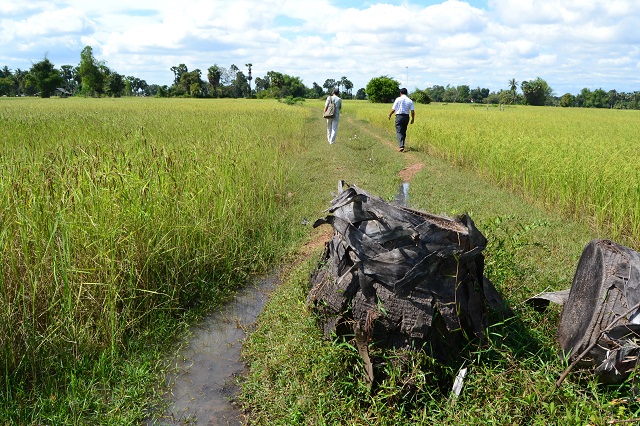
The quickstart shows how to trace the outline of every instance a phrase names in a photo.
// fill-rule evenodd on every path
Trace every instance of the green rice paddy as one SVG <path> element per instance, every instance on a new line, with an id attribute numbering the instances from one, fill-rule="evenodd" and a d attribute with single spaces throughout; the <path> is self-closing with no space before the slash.
<path id="1" fill-rule="evenodd" d="M 487 274 L 518 312 L 518 323 L 502 323 L 491 330 L 491 347 L 476 353 L 475 372 L 457 410 L 432 394 L 430 374 L 418 358 L 410 375 L 412 392 L 406 404 L 399 403 L 407 388 L 400 373 L 376 395 L 369 395 L 360 384 L 352 348 L 321 341 L 304 306 L 304 288 L 309 266 L 303 263 L 262 319 L 262 324 L 247 344 L 247 358 L 253 365 L 243 400 L 256 423 L 315 424 L 402 424 L 402 419 L 425 424 L 478 424 L 483 418 L 494 424 L 598 424 L 608 419 L 632 419 L 637 408 L 626 403 L 612 408 L 609 401 L 629 394 L 629 388 L 603 389 L 592 383 L 571 382 L 556 395 L 551 386 L 562 366 L 553 347 L 553 333 L 558 311 L 543 316 L 529 312 L 520 301 L 538 291 L 568 287 L 583 244 L 594 236 L 610 238 L 636 249 L 640 248 L 640 118 L 637 111 L 458 105 L 417 105 L 416 123 L 409 129 L 409 153 L 396 154 L 392 124 L 386 118 L 389 106 L 346 100 L 336 146 L 326 144 L 320 100 L 292 106 L 269 100 L 125 99 L 0 99 L 0 391 L 0 424 L 139 424 L 159 402 L 164 359 L 174 339 L 201 316 L 217 307 L 250 277 L 285 261 L 313 234 L 307 223 L 323 216 L 339 178 L 386 198 L 392 198 L 400 181 L 397 173 L 411 161 L 424 163 L 423 170 L 411 180 L 411 205 L 440 215 L 468 211 L 491 242 L 487 250 Z"/>

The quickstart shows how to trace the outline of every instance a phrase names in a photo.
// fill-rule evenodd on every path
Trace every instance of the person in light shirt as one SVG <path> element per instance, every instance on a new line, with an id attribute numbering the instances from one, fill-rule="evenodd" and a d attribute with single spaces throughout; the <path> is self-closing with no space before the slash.
<path id="1" fill-rule="evenodd" d="M 394 113 L 396 114 L 395 124 L 396 128 L 396 133 L 400 152 L 405 152 L 405 143 L 408 124 L 413 124 L 415 116 L 414 105 L 413 101 L 407 96 L 407 88 L 400 88 L 400 96 L 395 99 L 391 110 L 388 116 L 389 121 Z"/>
<path id="2" fill-rule="evenodd" d="M 335 115 L 331 118 L 327 118 L 327 137 L 329 144 L 335 143 L 336 138 L 337 134 L 340 114 L 342 104 L 342 100 L 339 96 L 339 89 L 335 88 L 330 96 L 326 99 L 324 112 L 326 112 L 330 100 L 334 101 L 335 107 Z"/>

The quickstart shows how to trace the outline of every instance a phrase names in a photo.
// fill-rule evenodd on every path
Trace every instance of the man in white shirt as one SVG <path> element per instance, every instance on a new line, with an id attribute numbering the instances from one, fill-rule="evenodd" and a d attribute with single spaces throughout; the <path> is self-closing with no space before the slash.
<path id="1" fill-rule="evenodd" d="M 396 129 L 396 133 L 400 152 L 404 152 L 407 128 L 409 123 L 413 125 L 415 116 L 414 103 L 407 95 L 408 93 L 406 88 L 400 88 L 400 96 L 396 98 L 388 117 L 389 121 L 394 112 L 396 115 L 395 123 Z"/>

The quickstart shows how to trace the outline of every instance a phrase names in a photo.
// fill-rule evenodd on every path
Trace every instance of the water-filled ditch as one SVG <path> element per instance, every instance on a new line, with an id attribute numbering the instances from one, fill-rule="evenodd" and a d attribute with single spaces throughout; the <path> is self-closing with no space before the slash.
<path id="1" fill-rule="evenodd" d="M 266 303 L 271 292 L 277 286 L 279 275 L 277 271 L 267 276 L 255 280 L 240 291 L 233 300 L 192 328 L 190 335 L 183 348 L 170 363 L 176 371 L 167 378 L 170 392 L 167 396 L 168 407 L 166 411 L 148 422 L 149 425 L 243 425 L 242 415 L 238 408 L 233 404 L 233 400 L 239 389 L 236 380 L 239 375 L 243 374 L 245 367 L 240 357 L 242 342 L 246 336 L 246 330 L 254 323 Z M 403 182 L 399 187 L 393 203 L 406 207 L 409 196 L 409 182 Z"/>
<path id="2" fill-rule="evenodd" d="M 240 357 L 242 342 L 246 335 L 245 330 L 252 325 L 263 308 L 271 292 L 277 285 L 279 274 L 275 272 L 267 276 L 257 279 L 241 290 L 234 299 L 193 327 L 188 338 L 183 347 L 171 362 L 175 372 L 168 377 L 167 383 L 171 392 L 167 395 L 168 409 L 148 422 L 149 425 L 239 425 L 243 424 L 241 413 L 232 401 L 239 389 L 235 379 L 243 373 L 245 367 Z"/>

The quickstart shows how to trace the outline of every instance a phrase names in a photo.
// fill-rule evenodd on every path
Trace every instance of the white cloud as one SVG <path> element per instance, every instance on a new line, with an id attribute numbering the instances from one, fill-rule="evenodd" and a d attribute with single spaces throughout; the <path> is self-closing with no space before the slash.
<path id="1" fill-rule="evenodd" d="M 69 8 L 62 8 L 64 9 L 49 10 L 36 14 L 24 20 L 16 21 L 13 22 L 13 36 L 17 39 L 57 36 L 65 34 L 71 34 L 82 33 L 88 30 L 91 30 L 93 25 L 80 10 Z"/>
<path id="2" fill-rule="evenodd" d="M 182 63 L 193 69 L 205 70 L 215 63 L 225 67 L 252 62 L 255 77 L 273 70 L 300 77 L 308 85 L 344 75 L 353 81 L 356 89 L 365 86 L 369 79 L 381 75 L 389 75 L 409 85 L 448 84 L 466 84 L 498 90 L 505 88 L 507 79 L 515 78 L 519 81 L 540 76 L 559 92 L 579 92 L 580 88 L 596 85 L 621 91 L 639 90 L 637 74 L 640 62 L 640 33 L 637 29 L 640 13 L 635 0 L 488 0 L 486 9 L 471 5 L 471 0 L 422 1 L 414 0 L 363 3 L 357 8 L 352 1 L 343 7 L 339 1 L 269 0 L 184 0 L 179 2 L 163 0 L 112 1 L 56 0 L 19 5 L 15 1 L 0 0 L 0 66 L 25 69 L 46 54 L 55 65 L 77 64 L 82 47 L 92 45 L 96 57 L 121 74 L 138 76 L 150 83 L 170 84 L 174 76 L 169 67 Z"/>
<path id="3" fill-rule="evenodd" d="M 419 28 L 412 28 L 415 30 L 422 28 L 432 34 L 451 34 L 461 32 L 476 32 L 481 31 L 486 24 L 486 16 L 483 10 L 472 7 L 466 2 L 454 0 L 449 0 L 443 3 L 427 7 L 418 11 L 415 18 Z"/>

